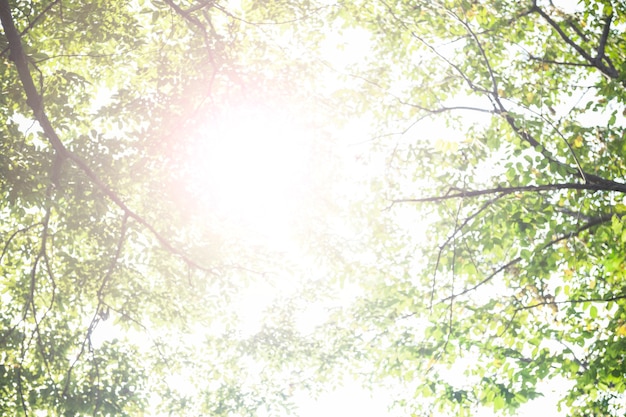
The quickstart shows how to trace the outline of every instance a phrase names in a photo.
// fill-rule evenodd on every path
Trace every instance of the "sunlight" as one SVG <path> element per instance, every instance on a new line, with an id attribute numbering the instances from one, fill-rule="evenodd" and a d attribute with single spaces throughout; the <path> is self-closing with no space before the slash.
<path id="1" fill-rule="evenodd" d="M 188 151 L 188 168 L 190 176 L 189 191 L 209 209 L 214 211 L 218 216 L 244 232 L 247 238 L 264 240 L 256 243 L 282 247 L 289 244 L 292 223 L 307 185 L 310 136 L 287 112 L 271 112 L 259 106 L 243 106 L 227 112 L 218 119 L 208 123 L 205 131 Z"/>

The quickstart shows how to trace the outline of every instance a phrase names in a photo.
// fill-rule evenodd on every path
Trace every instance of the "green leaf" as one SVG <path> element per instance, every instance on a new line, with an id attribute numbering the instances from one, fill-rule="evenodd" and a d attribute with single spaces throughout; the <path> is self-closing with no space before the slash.
<path id="1" fill-rule="evenodd" d="M 506 402 L 504 398 L 500 396 L 496 396 L 493 401 L 493 408 L 496 412 L 506 407 Z"/>

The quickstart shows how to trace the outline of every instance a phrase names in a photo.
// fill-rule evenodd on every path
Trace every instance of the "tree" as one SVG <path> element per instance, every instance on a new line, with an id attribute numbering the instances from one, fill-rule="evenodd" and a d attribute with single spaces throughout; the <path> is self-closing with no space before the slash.
<path id="1" fill-rule="evenodd" d="M 540 395 L 542 380 L 570 383 L 564 404 L 572 415 L 623 415 L 625 367 L 621 358 L 626 330 L 623 284 L 625 228 L 624 129 L 624 5 L 619 2 L 586 0 L 574 10 L 549 1 L 448 1 L 242 2 L 241 11 L 213 1 L 0 1 L 1 105 L 1 243 L 0 412 L 13 415 L 139 415 L 143 412 L 176 415 L 272 415 L 293 412 L 292 391 L 329 385 L 345 370 L 366 373 L 369 380 L 407 384 L 399 399 L 413 415 L 441 412 L 468 416 L 484 405 L 507 412 Z M 327 191 L 337 171 L 317 169 L 299 215 L 323 221 L 302 222 L 309 258 L 292 259 L 270 247 L 258 248 L 249 231 L 223 218 L 211 187 L 198 187 L 199 171 L 189 162 L 208 131 L 216 134 L 222 116 L 235 113 L 246 102 L 303 123 L 321 139 L 336 135 L 333 124 L 356 120 L 378 125 L 378 134 L 359 158 L 374 163 L 385 155 L 385 168 L 355 182 L 371 181 L 371 190 L 346 197 Z M 331 314 L 315 335 L 300 330 L 296 322 L 308 302 L 340 290 L 321 279 L 268 309 L 269 320 L 250 336 L 231 327 L 238 317 L 231 302 L 249 283 L 265 280 L 272 273 L 302 275 L 316 255 L 316 272 L 363 288 L 356 303 L 342 314 Z M 322 46 L 351 29 L 370 45 L 365 60 L 336 68 L 323 57 Z M 326 149 L 311 163 L 316 169 L 329 164 Z M 116 331 L 114 338 L 101 330 L 108 325 Z M 339 73 L 345 75 L 341 84 L 329 78 Z M 326 214 L 311 207 L 325 204 Z"/>
<path id="2" fill-rule="evenodd" d="M 262 409 L 274 410 L 292 406 L 285 393 L 298 375 L 280 367 L 284 355 L 300 352 L 315 366 L 319 354 L 308 341 L 286 328 L 266 328 L 262 334 L 249 336 L 236 332 L 232 301 L 250 282 L 271 281 L 273 273 L 296 274 L 294 265 L 271 248 L 258 248 L 230 221 L 222 219 L 211 198 L 214 188 L 194 189 L 200 179 L 188 160 L 211 128 L 243 101 L 283 110 L 283 118 L 306 106 L 307 89 L 295 86 L 312 74 L 308 68 L 283 66 L 289 55 L 272 45 L 270 34 L 281 29 L 262 25 L 266 13 L 275 21 L 302 19 L 310 10 L 278 4 L 255 9 L 259 25 L 214 2 L 142 1 L 45 1 L 0 1 L 2 98 L 0 113 L 2 135 L 0 163 L 1 222 L 0 413 L 8 415 L 142 415 L 147 412 L 174 415 L 251 415 Z M 275 344 L 289 339 L 289 350 Z"/>
<path id="3" fill-rule="evenodd" d="M 626 333 L 626 297 L 623 284 L 625 191 L 624 130 L 625 79 L 624 26 L 626 11 L 622 2 L 585 0 L 575 7 L 549 1 L 461 1 L 345 2 L 336 15 L 348 26 L 365 28 L 370 34 L 371 52 L 367 65 L 351 69 L 360 81 L 365 110 L 385 123 L 375 141 L 388 156 L 384 178 L 375 179 L 373 191 L 380 197 L 366 249 L 371 255 L 361 268 L 368 293 L 349 315 L 360 319 L 358 352 L 374 357 L 380 378 L 404 381 L 410 393 L 400 399 L 417 416 L 438 410 L 472 416 L 481 405 L 511 411 L 541 394 L 538 383 L 549 380 L 569 387 L 562 404 L 572 416 L 624 415 L 624 365 L 621 359 Z"/>

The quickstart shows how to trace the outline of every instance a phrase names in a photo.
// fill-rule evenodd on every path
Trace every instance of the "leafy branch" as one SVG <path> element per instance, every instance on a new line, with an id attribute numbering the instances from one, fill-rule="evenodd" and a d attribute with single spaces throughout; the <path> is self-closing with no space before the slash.
<path id="1" fill-rule="evenodd" d="M 612 220 L 613 216 L 612 214 L 603 214 L 590 220 L 573 231 L 565 233 L 558 237 L 553 239 L 537 248 L 535 248 L 534 252 L 540 252 L 549 248 L 562 241 L 567 240 L 578 235 L 583 232 L 592 228 L 608 222 Z M 448 302 L 452 298 L 457 298 L 473 291 L 477 289 L 490 281 L 501 273 L 512 267 L 522 261 L 522 257 L 518 256 L 493 270 L 490 274 L 477 283 L 455 294 L 443 298 L 438 301 L 438 304 Z"/>
<path id="2" fill-rule="evenodd" d="M 531 185 L 504 187 L 474 190 L 460 190 L 456 188 L 451 188 L 446 194 L 437 196 L 417 198 L 393 199 L 391 204 L 404 203 L 418 203 L 439 202 L 454 199 L 462 199 L 482 196 L 485 195 L 504 195 L 518 193 L 523 193 L 562 190 L 568 190 L 611 191 L 626 193 L 626 184 L 614 183 L 602 183 L 598 184 L 594 183 L 557 183 L 553 184 Z"/>
<path id="3" fill-rule="evenodd" d="M 109 314 L 108 305 L 106 312 L 104 309 L 106 305 L 104 298 L 104 292 L 121 255 L 123 246 L 126 239 L 126 235 L 128 230 L 128 215 L 124 215 L 120 229 L 120 234 L 116 246 L 115 252 L 111 260 L 108 268 L 103 278 L 97 291 L 97 304 L 95 310 L 84 337 L 80 345 L 80 349 L 72 362 L 68 368 L 66 373 L 65 384 L 63 390 L 63 395 L 67 395 L 69 390 L 72 377 L 73 370 L 84 354 L 87 346 L 91 352 L 92 341 L 91 337 L 101 319 L 106 320 Z M 96 408 L 99 406 L 99 401 L 97 401 Z"/>
<path id="4" fill-rule="evenodd" d="M 569 45 L 585 60 L 603 73 L 603 74 L 612 79 L 617 79 L 620 75 L 617 70 L 607 58 L 604 53 L 605 48 L 609 34 L 612 17 L 610 14 L 606 19 L 598 48 L 596 57 L 591 56 L 584 48 L 575 42 L 572 38 L 568 36 L 558 23 L 549 16 L 542 8 L 537 5 L 537 1 L 534 0 L 532 10 L 540 15 L 557 33 L 565 42 Z M 603 59 L 607 64 L 602 63 Z"/>
<path id="5" fill-rule="evenodd" d="M 79 169 L 83 171 L 96 187 L 102 191 L 110 200 L 128 216 L 150 231 L 164 248 L 171 253 L 178 256 L 187 264 L 197 269 L 209 272 L 215 272 L 210 268 L 204 267 L 185 255 L 181 250 L 177 248 L 151 224 L 143 217 L 131 209 L 113 189 L 105 183 L 87 163 L 68 149 L 63 143 L 51 123 L 46 113 L 42 97 L 37 90 L 30 72 L 27 59 L 23 48 L 20 35 L 15 26 L 8 0 L 0 0 L 0 22 L 4 29 L 10 47 L 10 58 L 15 64 L 27 98 L 27 103 L 32 110 L 44 133 L 61 161 L 66 159 L 72 161 Z"/>
<path id="6" fill-rule="evenodd" d="M 626 299 L 626 293 L 622 293 L 608 297 L 593 297 L 577 299 L 566 300 L 562 300 L 558 301 L 552 299 L 534 303 L 532 304 L 519 307 L 518 310 L 527 310 L 535 308 L 546 305 L 554 305 L 592 303 L 607 303 L 620 300 Z"/>
<path id="7" fill-rule="evenodd" d="M 192 14 L 192 12 L 199 9 L 193 8 L 189 10 L 185 10 L 178 5 L 172 0 L 165 0 L 165 2 L 170 8 L 198 30 L 203 38 L 209 59 L 213 68 L 213 77 L 214 77 L 217 69 L 216 62 L 212 48 L 211 42 L 211 38 L 206 28 L 207 25 L 203 24 L 199 19 Z M 214 2 L 202 3 L 202 8 L 206 7 L 210 8 L 214 6 Z M 209 26 L 212 30 L 212 26 L 209 20 Z"/>
<path id="8" fill-rule="evenodd" d="M 465 82 L 472 91 L 485 95 L 491 102 L 494 110 L 481 110 L 503 117 L 515 134 L 523 141 L 542 154 L 545 159 L 560 166 L 569 174 L 579 176 L 586 182 L 606 183 L 618 184 L 613 181 L 604 179 L 595 175 L 584 172 L 571 146 L 565 141 L 576 163 L 575 168 L 557 159 L 535 138 L 525 129 L 521 128 L 514 117 L 504 105 L 498 87 L 498 77 L 478 36 L 466 21 L 452 11 L 444 8 L 445 12 L 463 26 L 469 37 L 478 49 L 480 56 L 489 78 L 490 88 L 480 86 L 466 73 L 460 65 L 455 63 L 422 37 L 412 31 L 411 35 L 457 73 Z M 428 115 L 419 118 L 413 125 L 423 119 Z M 438 111 L 431 111 L 435 115 Z M 557 130 L 557 134 L 562 135 Z"/>
<path id="9" fill-rule="evenodd" d="M 34 28 L 39 21 L 43 19 L 47 14 L 56 4 L 60 3 L 60 0 L 54 0 L 40 13 L 31 21 L 29 23 L 23 30 L 19 32 L 20 37 L 24 36 L 27 33 Z M 0 56 L 4 56 L 8 52 L 10 51 L 10 44 L 0 52 Z"/>
<path id="10" fill-rule="evenodd" d="M 492 85 L 492 91 L 488 95 L 494 107 L 494 112 L 503 116 L 509 125 L 520 138 L 529 144 L 544 156 L 547 160 L 565 168 L 567 172 L 573 173 L 577 170 L 583 180 L 587 183 L 587 175 L 583 170 L 577 157 L 573 149 L 560 132 L 555 128 L 556 132 L 564 141 L 573 157 L 576 164 L 576 170 L 568 165 L 556 159 L 544 146 L 525 130 L 519 128 L 513 117 L 505 107 L 502 102 L 502 98 L 499 91 L 497 78 L 483 45 L 476 33 L 471 28 L 467 22 L 454 13 L 449 12 L 464 28 L 470 35 L 479 51 L 488 74 Z"/>
<path id="11" fill-rule="evenodd" d="M 469 216 L 467 216 L 460 224 L 458 218 L 459 212 L 457 212 L 457 217 L 455 229 L 439 247 L 435 264 L 432 280 L 430 298 L 430 308 L 432 311 L 435 290 L 435 286 L 437 274 L 443 253 L 445 249 L 468 224 L 485 210 L 497 202 L 504 195 L 500 195 L 493 198 L 482 205 L 482 206 Z"/>

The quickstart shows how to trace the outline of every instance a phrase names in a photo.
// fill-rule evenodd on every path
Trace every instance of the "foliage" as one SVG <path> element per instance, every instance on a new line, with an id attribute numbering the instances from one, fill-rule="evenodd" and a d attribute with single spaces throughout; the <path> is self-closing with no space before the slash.
<path id="1" fill-rule="evenodd" d="M 615 0 L 583 0 L 576 9 L 538 0 L 343 1 L 339 2 L 244 1 L 240 6 L 213 1 L 13 1 L 1 0 L 0 205 L 0 303 L 0 413 L 14 415 L 244 415 L 292 413 L 294 391 L 333 386 L 345 370 L 368 375 L 368 380 L 402 386 L 397 398 L 411 415 L 448 414 L 471 415 L 486 406 L 506 413 L 541 395 L 541 384 L 551 380 L 569 387 L 561 405 L 572 415 L 623 415 L 625 405 L 623 351 L 626 334 L 626 297 L 622 283 L 626 242 L 624 86 L 626 6 Z M 315 174 L 303 188 L 298 225 L 307 253 L 298 257 L 256 244 L 254 232 L 223 216 L 214 179 L 203 189 L 189 160 L 209 134 L 220 135 L 219 122 L 247 104 L 301 123 L 316 139 L 309 165 Z M 315 282 L 268 309 L 268 319 L 253 335 L 234 330 L 238 314 L 236 300 L 246 288 L 275 277 L 307 275 Z M 377 125 L 376 136 L 359 156 L 349 196 L 326 142 L 352 122 Z M 336 291 L 351 292 L 357 303 L 341 312 L 327 299 L 315 333 L 302 331 L 297 320 L 314 303 Z M 327 59 L 323 50 L 347 34 L 358 34 L 368 50 L 358 60 Z M 345 55 L 359 48 L 338 42 Z M 337 288 L 318 277 L 336 277 Z M 245 202 L 263 211 L 261 201 Z"/>
<path id="2" fill-rule="evenodd" d="M 291 399 L 283 393 L 298 375 L 294 371 L 282 370 L 280 346 L 270 358 L 264 354 L 280 329 L 266 328 L 253 337 L 236 331 L 237 315 L 232 303 L 249 284 L 272 281 L 276 275 L 297 274 L 292 262 L 270 248 L 258 248 L 230 220 L 222 218 L 211 199 L 199 194 L 190 181 L 199 181 L 188 162 L 194 147 L 206 139 L 208 126 L 245 102 L 264 106 L 264 111 L 283 107 L 286 117 L 305 113 L 307 89 L 298 87 L 315 68 L 285 65 L 290 56 L 271 43 L 273 28 L 265 30 L 215 2 L 135 1 L 41 1 L 0 1 L 3 34 L 1 38 L 0 171 L 1 214 L 0 293 L 0 413 L 8 415 L 135 415 L 152 414 L 187 415 L 253 415 L 264 409 L 290 411 Z M 310 12 L 305 6 L 287 12 L 278 3 L 273 11 L 261 8 L 252 17 L 269 12 L 272 18 L 298 19 Z M 317 366 L 320 354 L 313 352 L 301 366 Z M 294 348 L 305 340 L 295 331 L 288 340 Z M 274 373 L 255 373 L 265 363 Z"/>
<path id="3" fill-rule="evenodd" d="M 388 155 L 385 177 L 376 179 L 373 191 L 379 198 L 363 250 L 370 258 L 360 268 L 368 293 L 349 315 L 358 318 L 360 338 L 368 334 L 367 345 L 354 348 L 376 359 L 378 374 L 385 380 L 404 381 L 408 394 L 399 399 L 415 416 L 438 412 L 472 415 L 483 406 L 510 412 L 541 394 L 538 383 L 551 380 L 570 388 L 561 405 L 572 415 L 624 415 L 624 369 L 620 357 L 624 344 L 625 301 L 623 281 L 625 164 L 623 160 L 625 88 L 624 26 L 626 11 L 622 2 L 585 1 L 574 10 L 564 9 L 556 2 L 526 1 L 454 1 L 344 2 L 335 15 L 348 26 L 366 28 L 371 35 L 371 54 L 367 63 L 351 70 L 359 76 L 364 111 L 385 122 L 376 141 L 379 151 Z"/>

